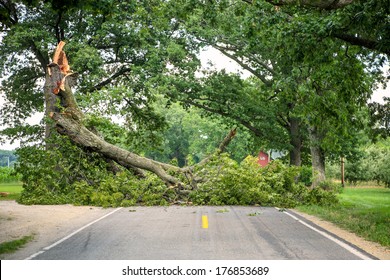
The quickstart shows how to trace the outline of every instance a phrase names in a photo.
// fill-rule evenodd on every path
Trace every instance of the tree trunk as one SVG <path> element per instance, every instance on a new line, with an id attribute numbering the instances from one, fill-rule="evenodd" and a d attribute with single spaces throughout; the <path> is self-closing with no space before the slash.
<path id="1" fill-rule="evenodd" d="M 317 187 L 320 183 L 326 180 L 325 169 L 325 158 L 324 153 L 321 147 L 310 147 L 312 159 L 313 177 L 313 181 L 312 185 L 313 187 Z"/>
<path id="2" fill-rule="evenodd" d="M 317 187 L 321 182 L 325 181 L 326 177 L 325 172 L 325 154 L 322 148 L 321 147 L 321 143 L 322 137 L 317 128 L 313 127 L 309 128 L 309 132 L 311 143 L 310 149 L 311 153 L 312 161 L 313 178 L 312 187 Z"/>
<path id="3" fill-rule="evenodd" d="M 54 85 L 52 79 L 56 79 L 46 71 L 46 78 L 44 87 L 45 107 L 45 116 L 49 118 L 50 118 L 50 112 L 55 112 L 57 109 L 57 104 L 58 96 L 54 94 L 53 95 Z M 52 123 L 47 121 L 45 127 L 45 139 L 48 140 L 52 134 L 53 130 L 55 130 L 55 125 Z M 56 77 L 59 78 L 61 77 Z"/>
<path id="4" fill-rule="evenodd" d="M 302 142 L 302 138 L 300 132 L 300 120 L 297 118 L 289 118 L 290 141 L 292 148 L 290 151 L 290 165 L 299 166 L 301 166 L 302 161 L 301 156 Z"/>

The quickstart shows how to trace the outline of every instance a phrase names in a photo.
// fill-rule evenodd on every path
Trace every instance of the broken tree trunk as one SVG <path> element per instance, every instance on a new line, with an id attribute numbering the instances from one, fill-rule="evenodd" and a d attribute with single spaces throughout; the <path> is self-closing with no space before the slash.
<path id="1" fill-rule="evenodd" d="M 79 108 L 74 98 L 70 85 L 70 76 L 65 75 L 61 70 L 61 66 L 55 63 L 48 64 L 49 71 L 47 71 L 45 95 L 50 102 L 47 104 L 47 114 L 55 123 L 56 128 L 59 133 L 68 136 L 74 143 L 90 150 L 101 154 L 105 157 L 127 167 L 131 166 L 137 168 L 150 171 L 156 174 L 169 185 L 174 185 L 180 182 L 176 178 L 168 174 L 167 170 L 179 171 L 177 167 L 165 164 L 161 164 L 152 160 L 142 157 L 111 144 L 105 141 L 96 134 L 84 126 L 82 122 L 84 115 Z M 63 90 L 58 85 L 63 82 L 64 83 Z"/>
<path id="2" fill-rule="evenodd" d="M 193 167 L 181 168 L 149 159 L 123 149 L 107 142 L 94 132 L 83 125 L 83 121 L 84 115 L 78 106 L 74 97 L 71 87 L 74 81 L 75 74 L 72 74 L 68 65 L 57 64 L 61 62 L 67 62 L 65 54 L 62 50 L 65 43 L 61 42 L 56 51 L 53 59 L 53 63 L 49 64 L 47 70 L 45 88 L 46 114 L 54 121 L 56 130 L 63 135 L 67 135 L 73 143 L 92 151 L 99 153 L 106 158 L 115 162 L 127 168 L 132 168 L 136 170 L 146 170 L 154 173 L 166 183 L 169 187 L 179 187 L 184 184 L 177 178 L 168 173 L 181 173 L 191 177 L 192 181 L 192 173 Z M 219 151 L 223 151 L 235 135 L 236 131 L 232 130 L 220 145 Z M 203 164 L 208 160 L 207 158 L 201 163 Z"/>
<path id="3" fill-rule="evenodd" d="M 159 163 L 150 159 L 142 157 L 123 149 L 109 143 L 105 141 L 94 133 L 89 130 L 78 121 L 64 114 L 55 112 L 51 117 L 55 121 L 58 131 L 62 134 L 66 135 L 75 143 L 92 151 L 97 152 L 103 155 L 107 158 L 111 159 L 122 165 L 128 164 L 137 168 L 150 171 L 156 174 L 163 180 L 170 185 L 174 185 L 180 182 L 177 179 L 167 173 L 168 170 L 179 171 L 177 167 Z"/>

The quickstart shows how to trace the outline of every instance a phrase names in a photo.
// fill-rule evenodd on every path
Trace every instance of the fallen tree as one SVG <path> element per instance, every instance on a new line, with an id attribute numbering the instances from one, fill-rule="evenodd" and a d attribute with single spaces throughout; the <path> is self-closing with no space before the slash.
<path id="1" fill-rule="evenodd" d="M 262 169 L 257 162 L 257 158 L 249 156 L 239 163 L 231 159 L 224 151 L 236 134 L 236 129 L 231 130 L 218 147 L 217 151 L 196 164 L 182 168 L 143 157 L 107 142 L 99 134 L 97 130 L 79 108 L 72 92 L 75 74 L 71 72 L 62 48 L 65 43 L 61 43 L 58 47 L 52 63 L 47 66 L 45 88 L 46 114 L 52 121 L 48 122 L 46 134 L 50 136 L 44 145 L 29 146 L 18 149 L 19 162 L 15 170 L 22 175 L 23 191 L 18 201 L 23 204 L 58 204 L 93 205 L 107 207 L 143 205 L 158 205 L 183 204 L 190 205 L 253 205 L 287 207 L 305 204 L 331 205 L 338 202 L 335 194 L 323 189 L 334 189 L 330 184 L 321 188 L 308 188 L 305 184 L 295 182 L 303 170 L 295 166 L 290 167 L 277 160 Z M 134 171 L 128 173 L 124 168 Z"/>
<path id="2" fill-rule="evenodd" d="M 206 158 L 196 165 L 183 168 L 168 164 L 155 161 L 151 159 L 143 157 L 107 142 L 96 132 L 94 128 L 89 128 L 84 125 L 85 116 L 77 104 L 72 91 L 72 87 L 75 82 L 75 74 L 71 72 L 65 53 L 62 49 L 66 43 L 60 41 L 53 57 L 53 62 L 47 66 L 45 89 L 46 113 L 54 122 L 54 127 L 60 134 L 68 136 L 72 142 L 86 149 L 100 154 L 107 159 L 115 162 L 125 168 L 135 170 L 137 174 L 142 174 L 143 170 L 149 171 L 155 174 L 164 181 L 167 186 L 171 188 L 179 188 L 188 184 L 194 186 L 196 180 L 193 172 L 197 166 L 201 166 L 207 163 L 211 156 Z M 232 129 L 218 147 L 217 154 L 222 153 L 234 137 L 236 133 L 236 129 Z M 183 182 L 179 179 L 180 175 L 184 175 L 188 180 L 187 184 Z M 51 127 L 47 127 L 46 135 L 50 135 Z M 178 175 L 173 177 L 172 173 Z"/>
<path id="3" fill-rule="evenodd" d="M 297 183 L 296 179 L 303 171 L 297 166 L 290 167 L 277 160 L 262 169 L 257 162 L 257 158 L 249 156 L 239 163 L 231 159 L 224 151 L 236 134 L 236 129 L 231 130 L 219 145 L 217 151 L 196 164 L 182 168 L 150 159 L 116 146 L 104 140 L 82 112 L 76 101 L 72 91 L 75 75 L 69 68 L 65 54 L 62 50 L 64 43 L 59 43 L 53 61 L 47 67 L 45 88 L 46 114 L 52 121 L 48 122 L 46 134 L 50 136 L 45 144 L 34 147 L 25 147 L 17 151 L 20 161 L 15 171 L 21 174 L 24 189 L 18 201 L 24 204 L 59 204 L 70 203 L 78 205 L 93 205 L 107 207 L 142 205 L 168 205 L 172 204 L 201 205 L 253 205 L 287 207 L 305 204 L 331 205 L 338 202 L 334 192 L 329 192 L 321 188 L 309 188 L 302 183 Z M 116 165 L 120 172 L 115 172 L 111 165 Z M 124 172 L 123 167 L 134 172 Z M 333 187 L 327 185 L 328 190 Z"/>

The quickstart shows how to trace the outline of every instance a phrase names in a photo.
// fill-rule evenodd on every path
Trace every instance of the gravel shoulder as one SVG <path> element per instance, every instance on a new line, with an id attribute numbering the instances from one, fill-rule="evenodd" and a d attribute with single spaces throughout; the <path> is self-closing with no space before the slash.
<path id="1" fill-rule="evenodd" d="M 0 201 L 0 243 L 19 239 L 25 236 L 33 235 L 35 237 L 25 247 L 11 254 L 6 254 L 0 255 L 0 259 L 25 259 L 41 250 L 41 248 L 48 246 L 83 226 L 101 217 L 113 209 L 105 209 L 98 207 L 83 206 L 63 205 L 40 205 L 28 206 L 19 204 L 14 201 Z"/>
<path id="2" fill-rule="evenodd" d="M 106 209 L 98 207 L 65 205 L 37 205 L 31 206 L 21 205 L 13 201 L 0 201 L 0 243 L 19 239 L 27 235 L 33 235 L 34 239 L 23 248 L 14 253 L 0 255 L 0 259 L 25 259 L 41 250 L 41 248 L 48 246 L 83 226 L 99 218 L 112 211 L 110 208 Z M 309 220 L 330 232 L 355 245 L 361 248 L 379 259 L 390 260 L 390 250 L 372 242 L 367 241 L 347 231 L 341 229 L 331 223 L 310 215 L 293 210 L 298 214 Z"/>

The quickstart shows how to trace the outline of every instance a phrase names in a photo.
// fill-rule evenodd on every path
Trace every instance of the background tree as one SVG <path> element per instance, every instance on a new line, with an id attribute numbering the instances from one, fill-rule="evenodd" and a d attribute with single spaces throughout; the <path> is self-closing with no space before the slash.
<path id="1" fill-rule="evenodd" d="M 384 99 L 384 103 L 382 104 L 377 102 L 373 102 L 369 104 L 369 110 L 371 118 L 369 119 L 371 120 L 372 134 L 373 139 L 375 139 L 379 136 L 386 138 L 390 136 L 390 98 L 386 97 Z"/>
<path id="2" fill-rule="evenodd" d="M 255 118 L 261 115 L 265 106 L 273 108 L 273 112 L 266 112 L 267 117 L 272 116 L 278 122 L 268 122 L 286 128 L 285 132 L 289 137 L 290 163 L 300 164 L 300 153 L 304 141 L 310 143 L 314 175 L 318 174 L 320 181 L 325 179 L 325 153 L 347 153 L 340 150 L 346 140 L 351 126 L 356 124 L 356 115 L 360 107 L 365 105 L 371 93 L 375 78 L 379 80 L 378 68 L 371 68 L 372 72 L 366 72 L 364 63 L 378 67 L 369 56 L 361 56 L 365 51 L 328 36 L 323 36 L 317 31 L 327 29 L 322 12 L 317 10 L 295 10 L 292 6 L 290 11 L 281 11 L 262 1 L 257 1 L 249 4 L 243 1 L 221 1 L 217 3 L 188 2 L 182 1 L 177 9 L 184 30 L 190 34 L 199 45 L 211 45 L 249 71 L 257 80 L 257 98 L 264 104 L 251 111 L 241 104 L 244 109 L 240 119 L 235 118 L 243 124 L 243 117 L 248 112 L 248 118 Z M 236 110 L 231 110 L 227 113 L 211 108 L 203 103 L 215 103 L 220 107 L 229 102 L 239 104 L 240 94 L 236 93 L 232 86 L 227 86 L 223 91 L 227 97 L 223 100 L 220 92 L 210 99 L 213 92 L 206 91 L 197 95 L 193 92 L 202 92 L 186 84 L 187 91 L 182 86 L 179 93 L 187 92 L 188 97 L 193 99 L 198 98 L 198 103 L 191 99 L 192 104 L 214 113 L 232 116 Z M 269 132 L 268 139 L 275 139 L 275 135 Z M 210 75 L 208 79 L 214 79 L 215 75 Z M 221 79 L 221 84 L 228 84 Z"/>

